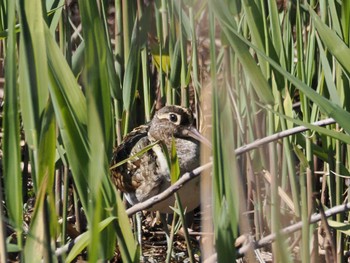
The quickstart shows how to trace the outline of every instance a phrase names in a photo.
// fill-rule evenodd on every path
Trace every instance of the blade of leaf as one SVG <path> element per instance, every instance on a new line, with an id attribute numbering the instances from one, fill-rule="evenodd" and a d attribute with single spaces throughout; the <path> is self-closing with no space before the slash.
<path id="1" fill-rule="evenodd" d="M 24 258 L 33 262 L 39 262 L 46 258 L 44 254 L 48 255 L 44 251 L 49 248 L 49 244 L 45 243 L 45 231 L 44 227 L 45 223 L 44 217 L 45 217 L 44 209 L 45 203 L 45 199 L 47 188 L 47 182 L 45 177 L 42 183 L 39 188 L 37 194 L 35 206 L 32 214 L 31 221 L 28 232 L 26 240 L 26 244 L 24 250 Z"/>
<path id="2" fill-rule="evenodd" d="M 7 1 L 8 5 L 8 25 L 10 29 L 7 41 L 5 68 L 6 66 L 5 75 L 4 102 L 3 123 L 3 139 L 2 141 L 3 157 L 2 161 L 3 165 L 3 172 L 5 187 L 5 197 L 7 210 L 10 221 L 16 229 L 18 238 L 18 244 L 21 249 L 22 243 L 22 216 L 23 208 L 22 180 L 22 176 L 20 164 L 21 163 L 20 142 L 20 133 L 18 95 L 17 76 L 16 46 L 15 33 L 15 5 L 14 1 Z M 2 257 L 6 256 L 6 252 L 2 253 Z"/>
<path id="3" fill-rule="evenodd" d="M 57 121 L 64 144 L 74 179 L 83 207 L 87 209 L 87 194 L 88 186 L 86 177 L 87 173 L 86 163 L 88 163 L 88 144 L 86 134 L 86 126 L 87 113 L 85 99 L 66 61 L 52 37 L 47 26 L 45 31 L 46 35 L 47 47 L 50 52 L 48 52 L 48 59 L 50 83 L 49 88 L 52 101 Z"/>
<path id="4" fill-rule="evenodd" d="M 103 134 L 102 138 L 101 138 L 105 148 L 106 156 L 110 157 L 112 153 L 112 148 L 114 144 L 113 139 L 113 131 L 111 111 L 111 93 L 112 79 L 115 79 L 115 75 L 110 75 L 114 70 L 109 70 L 107 56 L 111 57 L 112 55 L 110 48 L 107 42 L 107 33 L 101 19 L 96 1 L 79 1 L 80 13 L 81 13 L 83 33 L 85 41 L 84 57 L 85 65 L 84 78 L 85 76 L 85 87 L 89 96 L 87 96 L 88 104 L 94 103 L 100 120 Z"/>
<path id="5" fill-rule="evenodd" d="M 67 261 L 65 262 L 71 262 L 80 254 L 82 250 L 86 248 L 89 243 L 90 235 L 91 235 L 90 231 L 92 230 L 88 230 L 88 231 L 80 235 L 78 240 L 77 241 L 74 245 L 72 249 L 65 260 Z M 115 220 L 117 220 L 117 218 L 115 217 L 109 217 L 104 220 L 98 223 L 98 231 L 100 232 L 104 229 Z"/>
<path id="6" fill-rule="evenodd" d="M 337 60 L 344 68 L 349 75 L 350 73 L 350 49 L 344 42 L 335 32 L 322 22 L 318 15 L 313 11 L 311 7 L 309 7 L 309 12 L 319 35 L 325 45 L 332 54 Z"/>
<path id="7" fill-rule="evenodd" d="M 230 30 L 232 31 L 234 27 L 231 15 L 228 11 L 223 1 L 209 1 L 210 8 L 213 10 L 217 18 L 221 24 L 223 30 L 230 44 L 235 51 L 237 56 L 247 72 L 250 78 L 252 85 L 258 96 L 264 103 L 269 104 L 273 104 L 274 100 L 271 89 L 268 84 L 260 69 L 251 55 L 245 43 L 238 37 L 230 32 Z"/>
<path id="8" fill-rule="evenodd" d="M 176 148 L 175 138 L 173 136 L 172 140 L 171 151 L 170 167 L 171 175 L 171 183 L 175 183 L 179 178 L 181 174 L 180 173 L 179 161 L 178 160 Z"/>
<path id="9" fill-rule="evenodd" d="M 41 117 L 48 100 L 48 79 L 46 57 L 46 46 L 45 39 L 43 34 L 44 30 L 44 21 L 42 18 L 42 8 L 41 1 L 35 0 L 30 3 L 21 0 L 19 4 L 20 10 L 19 10 L 22 27 L 20 37 L 20 55 L 19 72 L 20 94 L 21 110 L 26 139 L 30 150 L 30 155 L 32 176 L 34 185 L 34 189 L 38 189 L 39 184 L 37 176 L 38 162 L 38 142 L 40 134 L 41 124 Z"/>

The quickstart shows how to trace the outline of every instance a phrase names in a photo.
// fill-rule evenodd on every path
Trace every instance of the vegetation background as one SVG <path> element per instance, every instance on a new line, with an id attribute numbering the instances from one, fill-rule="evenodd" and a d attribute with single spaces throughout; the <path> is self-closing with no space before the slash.
<path id="1" fill-rule="evenodd" d="M 349 249 L 348 194 L 349 179 L 350 105 L 349 75 L 350 71 L 350 1 L 285 0 L 269 1 L 261 0 L 155 1 L 101 0 L 92 1 L 36 0 L 1 0 L 0 5 L 0 83 L 2 94 L 1 172 L 2 177 L 1 194 L 0 261 L 49 262 L 86 260 L 93 262 L 110 259 L 114 261 L 139 262 L 140 254 L 125 208 L 109 177 L 109 165 L 114 147 L 134 127 L 150 120 L 155 110 L 166 104 L 177 104 L 194 109 L 200 130 L 213 142 L 212 152 L 202 152 L 203 163 L 212 168 L 202 172 L 202 232 L 198 233 L 202 246 L 201 252 L 188 252 L 188 261 L 219 262 L 247 261 L 302 262 L 344 262 Z M 245 237 L 241 248 L 235 248 L 235 242 Z M 167 260 L 176 261 L 169 250 Z"/>

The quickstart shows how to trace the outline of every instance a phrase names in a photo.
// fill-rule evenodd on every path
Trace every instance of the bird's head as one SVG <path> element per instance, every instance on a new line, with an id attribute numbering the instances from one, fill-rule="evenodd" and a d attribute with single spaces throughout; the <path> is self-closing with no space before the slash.
<path id="1" fill-rule="evenodd" d="M 203 136 L 197 130 L 194 125 L 194 119 L 193 114 L 191 110 L 186 108 L 174 105 L 166 106 L 159 110 L 152 119 L 149 131 L 149 135 L 156 140 L 161 140 L 166 143 L 170 141 L 172 137 L 179 138 L 190 139 L 194 139 L 204 143 L 210 146 L 210 142 Z"/>

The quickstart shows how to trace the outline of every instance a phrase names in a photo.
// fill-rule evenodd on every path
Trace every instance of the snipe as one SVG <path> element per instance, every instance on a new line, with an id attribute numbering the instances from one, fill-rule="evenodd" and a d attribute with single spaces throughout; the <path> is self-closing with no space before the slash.
<path id="1" fill-rule="evenodd" d="M 200 159 L 199 155 L 200 147 L 200 141 L 208 142 L 197 130 L 193 125 L 193 115 L 190 110 L 179 106 L 166 106 L 159 110 L 148 125 L 143 125 L 136 128 L 125 137 L 123 141 L 114 152 L 112 166 L 119 162 L 132 156 L 149 145 L 157 141 L 162 141 L 167 147 L 170 153 L 173 136 L 175 140 L 181 175 L 194 169 L 200 165 Z M 128 202 L 132 205 L 146 200 L 160 193 L 170 186 L 170 176 L 165 154 L 159 144 L 155 144 L 152 148 L 140 156 L 132 158 L 122 165 L 115 168 L 111 171 L 115 184 L 124 194 Z M 178 192 L 183 206 L 187 211 L 191 211 L 199 205 L 200 198 L 199 191 L 199 178 L 196 178 L 182 187 Z M 163 213 L 172 213 L 170 206 L 174 206 L 174 195 L 148 209 L 151 211 L 159 211 Z"/>

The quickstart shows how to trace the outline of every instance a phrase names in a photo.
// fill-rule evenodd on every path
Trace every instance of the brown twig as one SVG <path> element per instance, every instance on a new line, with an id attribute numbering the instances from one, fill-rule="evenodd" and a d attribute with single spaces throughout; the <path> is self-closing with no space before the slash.
<path id="1" fill-rule="evenodd" d="M 177 182 L 171 185 L 171 186 L 161 193 L 141 203 L 139 203 L 126 210 L 127 215 L 130 216 L 134 214 L 139 211 L 147 209 L 169 197 L 176 192 L 185 184 L 194 178 L 198 176 L 203 171 L 210 168 L 212 166 L 212 162 L 210 162 L 197 168 L 191 172 L 185 174 L 181 176 Z"/>
<path id="2" fill-rule="evenodd" d="M 236 155 L 240 155 L 263 145 L 291 135 L 299 133 L 310 129 L 304 126 L 299 126 L 271 135 L 257 140 L 249 144 L 243 145 L 243 146 L 236 149 L 235 152 Z M 323 120 L 312 123 L 312 125 L 317 126 L 324 126 L 332 124 L 336 123 L 334 122 L 336 121 L 332 118 L 328 118 L 328 119 Z"/>
<path id="3" fill-rule="evenodd" d="M 243 246 L 238 250 L 239 254 L 243 255 L 245 253 L 251 248 L 256 249 L 263 247 L 272 243 L 276 238 L 276 233 L 273 233 L 257 241 L 253 242 L 251 242 Z M 346 203 L 346 204 L 336 206 L 325 211 L 324 212 L 324 216 L 327 218 L 336 214 L 348 211 L 350 210 L 350 203 Z M 282 235 L 287 235 L 297 231 L 301 229 L 304 222 L 300 221 L 296 223 L 280 230 L 279 234 Z M 323 215 L 320 213 L 316 214 L 313 214 L 310 219 L 310 224 L 316 223 L 317 222 L 321 220 Z"/>

